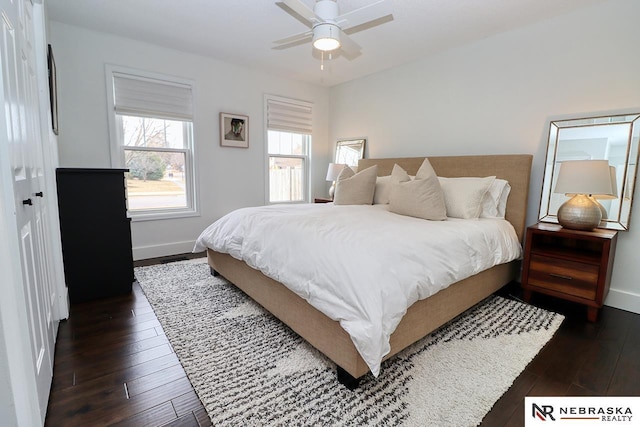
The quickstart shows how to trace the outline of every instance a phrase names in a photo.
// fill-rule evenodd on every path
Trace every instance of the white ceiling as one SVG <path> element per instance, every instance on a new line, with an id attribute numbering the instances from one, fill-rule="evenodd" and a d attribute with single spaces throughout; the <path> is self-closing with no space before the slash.
<path id="1" fill-rule="evenodd" d="M 339 56 L 330 61 L 325 61 L 325 70 L 321 72 L 319 55 L 314 55 L 310 43 L 283 50 L 274 50 L 272 41 L 305 31 L 306 27 L 270 0 L 46 0 L 50 19 L 65 23 L 135 39 L 277 74 L 284 77 L 330 86 L 425 57 L 436 52 L 559 15 L 606 0 L 393 0 L 393 20 L 351 35 L 352 39 L 362 46 L 362 55 L 351 61 Z M 375 0 L 338 0 L 341 14 L 374 2 Z M 301 0 L 312 8 L 315 0 Z"/>

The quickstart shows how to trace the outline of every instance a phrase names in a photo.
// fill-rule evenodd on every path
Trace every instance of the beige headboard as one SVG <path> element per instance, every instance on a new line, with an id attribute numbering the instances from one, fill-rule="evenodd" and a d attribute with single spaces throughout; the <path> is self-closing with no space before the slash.
<path id="1" fill-rule="evenodd" d="M 525 228 L 529 183 L 533 155 L 482 155 L 480 156 L 438 156 L 428 157 L 430 162 L 438 176 L 447 177 L 477 177 L 494 176 L 508 181 L 511 187 L 511 191 L 507 203 L 506 218 L 514 227 L 521 242 L 523 241 Z M 363 159 L 359 161 L 359 170 L 378 164 L 378 176 L 390 175 L 393 167 L 396 163 L 411 175 L 415 175 L 425 157 L 410 158 Z"/>

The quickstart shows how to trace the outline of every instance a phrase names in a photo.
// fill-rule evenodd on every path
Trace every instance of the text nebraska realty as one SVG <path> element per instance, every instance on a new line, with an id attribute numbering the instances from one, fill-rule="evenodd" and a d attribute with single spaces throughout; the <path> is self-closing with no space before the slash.
<path id="1" fill-rule="evenodd" d="M 562 418 L 567 418 L 566 415 L 576 416 L 598 416 L 603 421 L 614 421 L 631 422 L 633 413 L 630 407 L 560 407 L 559 412 Z"/>

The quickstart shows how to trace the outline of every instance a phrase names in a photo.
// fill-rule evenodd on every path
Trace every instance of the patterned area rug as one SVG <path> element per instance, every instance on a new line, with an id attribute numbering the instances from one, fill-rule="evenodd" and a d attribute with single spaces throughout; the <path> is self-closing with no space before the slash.
<path id="1" fill-rule="evenodd" d="M 485 415 L 550 338 L 561 324 L 563 316 L 507 299 L 491 297 L 383 364 L 379 379 L 368 374 L 356 391 L 350 391 L 337 382 L 334 364 L 224 279 L 211 277 L 205 258 L 135 269 L 135 274 L 215 426 L 266 425 L 362 425 L 473 426 L 479 424 Z"/>

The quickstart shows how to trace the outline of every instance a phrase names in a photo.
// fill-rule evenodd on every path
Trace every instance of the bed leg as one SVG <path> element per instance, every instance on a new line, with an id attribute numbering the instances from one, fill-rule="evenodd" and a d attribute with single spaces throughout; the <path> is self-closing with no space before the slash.
<path id="1" fill-rule="evenodd" d="M 339 383 L 343 384 L 347 388 L 352 391 L 358 387 L 360 379 L 359 378 L 355 378 L 341 367 L 337 365 L 337 376 Z"/>
<path id="2" fill-rule="evenodd" d="M 220 274 L 212 267 L 210 267 L 210 274 L 214 277 L 218 277 Z"/>

